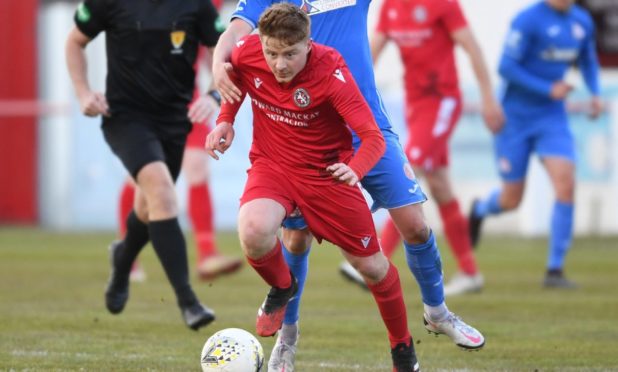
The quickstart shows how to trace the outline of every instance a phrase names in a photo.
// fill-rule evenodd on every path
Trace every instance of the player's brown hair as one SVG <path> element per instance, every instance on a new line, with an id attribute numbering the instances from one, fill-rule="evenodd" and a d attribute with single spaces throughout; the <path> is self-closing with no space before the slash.
<path id="1" fill-rule="evenodd" d="M 310 34 L 310 19 L 308 15 L 297 6 L 289 3 L 275 3 L 265 10 L 260 17 L 258 23 L 258 28 L 260 35 L 280 40 L 285 45 L 290 46 L 308 38 Z"/>

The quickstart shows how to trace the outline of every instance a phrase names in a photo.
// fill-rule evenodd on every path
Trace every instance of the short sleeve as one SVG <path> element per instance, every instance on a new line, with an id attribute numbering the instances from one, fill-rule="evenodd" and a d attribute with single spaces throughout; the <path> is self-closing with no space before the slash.
<path id="1" fill-rule="evenodd" d="M 469 26 L 462 9 L 458 1 L 458 0 L 448 0 L 444 1 L 443 22 L 450 34 L 451 33 L 457 30 Z"/>
<path id="2" fill-rule="evenodd" d="M 199 2 L 200 6 L 198 12 L 198 36 L 201 43 L 208 47 L 214 47 L 223 31 L 225 30 L 225 27 L 219 16 L 218 12 L 210 0 L 202 0 Z"/>
<path id="3" fill-rule="evenodd" d="M 106 29 L 107 25 L 107 14 L 106 10 L 107 8 L 105 0 L 86 0 L 79 4 L 74 16 L 74 20 L 77 27 L 80 31 L 91 39 L 95 38 L 98 34 Z"/>

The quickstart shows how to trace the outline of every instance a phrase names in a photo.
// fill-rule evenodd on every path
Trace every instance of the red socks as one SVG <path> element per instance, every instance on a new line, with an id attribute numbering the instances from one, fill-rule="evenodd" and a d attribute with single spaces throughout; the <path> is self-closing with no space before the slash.
<path id="1" fill-rule="evenodd" d="M 217 253 L 214 237 L 213 226 L 212 207 L 209 188 L 206 182 L 189 186 L 188 195 L 188 211 L 192 223 L 198 251 L 198 262 L 200 262 L 205 258 L 213 255 Z"/>
<path id="2" fill-rule="evenodd" d="M 290 270 L 284 258 L 281 248 L 281 244 L 278 238 L 272 250 L 262 257 L 254 260 L 247 256 L 247 260 L 254 269 L 270 286 L 280 288 L 288 288 L 292 284 Z"/>
<path id="3" fill-rule="evenodd" d="M 408 344 L 410 340 L 410 335 L 407 322 L 407 315 L 400 282 L 398 272 L 394 265 L 390 263 L 388 271 L 385 277 L 379 283 L 368 286 L 374 297 L 379 309 L 380 313 L 388 331 L 389 340 L 392 348 L 400 343 L 404 343 Z"/>
<path id="4" fill-rule="evenodd" d="M 382 229 L 380 236 L 380 244 L 383 252 L 386 257 L 390 259 L 392 256 L 395 250 L 399 245 L 402 239 L 399 231 L 390 217 L 388 217 Z"/>
<path id="5" fill-rule="evenodd" d="M 120 194 L 119 204 L 118 211 L 118 217 L 119 235 L 122 239 L 126 234 L 127 229 L 126 222 L 128 217 L 133 208 L 134 202 L 135 190 L 134 186 L 131 182 L 125 181 L 122 187 Z"/>
<path id="6" fill-rule="evenodd" d="M 458 263 L 460 270 L 469 275 L 473 275 L 477 273 L 477 267 L 470 240 L 468 233 L 468 223 L 467 218 L 462 215 L 459 205 L 457 200 L 453 199 L 452 201 L 439 206 L 439 210 L 443 224 L 444 232 L 453 253 Z"/>

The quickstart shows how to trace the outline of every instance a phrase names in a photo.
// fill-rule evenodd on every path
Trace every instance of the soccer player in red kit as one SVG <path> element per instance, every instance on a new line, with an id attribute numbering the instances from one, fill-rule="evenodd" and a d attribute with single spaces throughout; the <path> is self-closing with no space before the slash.
<path id="1" fill-rule="evenodd" d="M 397 270 L 381 252 L 370 212 L 358 184 L 359 180 L 374 166 L 385 150 L 384 140 L 370 110 L 341 56 L 334 49 L 311 42 L 309 16 L 296 6 L 285 2 L 270 6 L 261 16 L 258 23 L 259 35 L 250 35 L 238 41 L 231 57 L 235 82 L 244 95 L 249 95 L 253 112 L 253 141 L 250 153 L 251 166 L 241 201 L 238 224 L 240 242 L 249 263 L 272 288 L 258 312 L 256 330 L 260 336 L 272 336 L 281 328 L 288 301 L 296 294 L 297 284 L 283 256 L 277 232 L 283 220 L 297 209 L 302 213 L 311 231 L 319 241 L 325 239 L 341 247 L 343 254 L 366 278 L 388 331 L 395 372 L 419 370 L 407 324 L 407 317 Z M 218 159 L 216 151 L 223 153 L 231 146 L 234 136 L 233 121 L 241 104 L 236 102 L 223 104 L 215 129 L 208 135 L 206 147 L 213 158 Z M 352 137 L 348 125 L 363 140 L 356 154 L 352 146 Z"/>
<path id="2" fill-rule="evenodd" d="M 469 56 L 481 92 L 483 117 L 488 128 L 495 133 L 504 122 L 501 109 L 493 95 L 490 78 L 480 49 L 457 0 L 385 0 L 382 4 L 376 29 L 371 41 L 372 57 L 376 62 L 387 41 L 394 41 L 398 47 L 405 71 L 404 76 L 406 99 L 405 113 L 409 134 L 405 152 L 416 173 L 426 178 L 431 194 L 438 205 L 444 228 L 445 235 L 458 262 L 459 271 L 444 288 L 445 296 L 480 290 L 483 285 L 483 278 L 477 267 L 468 232 L 468 221 L 461 211 L 449 177 L 449 160 L 448 141 L 460 116 L 462 103 L 455 62 L 454 45 L 461 45 Z M 381 245 L 386 256 L 390 257 L 401 240 L 400 234 L 390 218 L 384 226 L 381 236 Z"/>

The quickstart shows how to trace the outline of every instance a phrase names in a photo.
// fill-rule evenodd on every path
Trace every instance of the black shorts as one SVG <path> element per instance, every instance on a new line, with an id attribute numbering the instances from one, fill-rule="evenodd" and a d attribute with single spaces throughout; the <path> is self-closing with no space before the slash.
<path id="1" fill-rule="evenodd" d="M 158 161 L 163 161 L 167 166 L 175 182 L 180 172 L 186 139 L 192 125 L 188 120 L 184 122 L 163 122 L 144 117 L 123 115 L 103 119 L 102 130 L 107 143 L 115 155 L 120 159 L 135 181 L 140 170 L 147 164 Z"/>

